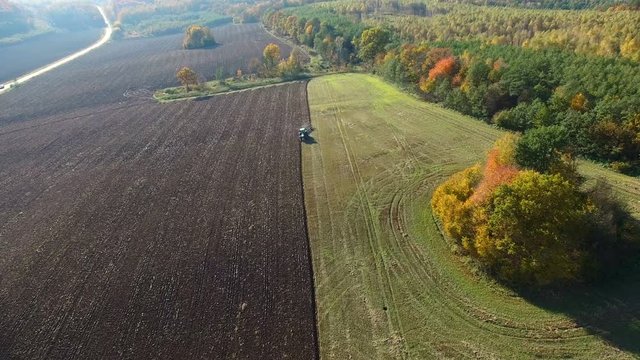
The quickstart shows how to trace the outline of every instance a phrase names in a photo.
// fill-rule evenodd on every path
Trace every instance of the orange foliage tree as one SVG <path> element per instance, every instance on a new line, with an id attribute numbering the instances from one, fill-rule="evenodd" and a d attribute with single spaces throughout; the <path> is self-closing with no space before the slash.
<path id="1" fill-rule="evenodd" d="M 636 246 L 637 240 L 625 240 L 631 233 L 625 230 L 628 225 L 615 227 L 612 223 L 625 223 L 625 218 L 608 209 L 608 205 L 598 207 L 602 200 L 580 190 L 580 183 L 560 171 L 542 173 L 532 170 L 520 170 L 515 161 L 520 139 L 514 135 L 507 135 L 498 141 L 490 152 L 484 168 L 476 165 L 452 176 L 435 190 L 431 202 L 433 212 L 441 221 L 445 234 L 453 238 L 465 253 L 475 258 L 482 266 L 499 279 L 508 283 L 540 286 L 577 280 L 588 276 L 599 267 L 603 268 L 608 260 L 600 255 L 603 246 L 613 253 L 623 254 L 626 247 Z M 603 245 L 600 235 L 589 237 L 592 232 L 599 234 L 603 229 L 609 232 L 613 238 L 618 240 Z"/>
<path id="2" fill-rule="evenodd" d="M 489 151 L 482 178 L 469 200 L 475 203 L 483 203 L 488 199 L 497 187 L 504 184 L 508 184 L 516 178 L 520 171 L 515 164 L 514 156 L 516 143 L 519 138 L 515 135 L 510 134 L 497 141 L 495 147 Z"/>
<path id="3" fill-rule="evenodd" d="M 433 81 L 439 78 L 451 76 L 454 72 L 456 67 L 456 60 L 453 56 L 449 56 L 438 61 L 435 65 L 429 72 L 429 80 Z"/>

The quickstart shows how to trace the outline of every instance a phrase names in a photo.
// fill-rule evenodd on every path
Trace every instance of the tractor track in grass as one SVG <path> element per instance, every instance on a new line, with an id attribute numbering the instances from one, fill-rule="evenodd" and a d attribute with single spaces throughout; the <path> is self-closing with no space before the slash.
<path id="1" fill-rule="evenodd" d="M 500 131 L 440 107 L 419 102 L 369 75 L 347 74 L 313 79 L 309 86 L 311 115 L 318 143 L 303 147 L 305 195 L 315 276 L 320 350 L 322 356 L 329 359 L 370 356 L 378 358 L 501 358 L 505 357 L 584 358 L 627 358 L 631 356 L 607 340 L 608 332 L 565 314 L 539 307 L 482 275 L 473 273 L 471 268 L 452 252 L 432 216 L 429 206 L 430 193 L 448 176 L 482 159 L 492 142 L 500 136 Z"/>

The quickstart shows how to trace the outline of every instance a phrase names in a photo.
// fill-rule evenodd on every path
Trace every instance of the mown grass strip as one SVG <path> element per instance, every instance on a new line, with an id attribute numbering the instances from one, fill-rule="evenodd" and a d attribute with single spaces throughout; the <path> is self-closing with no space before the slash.
<path id="1" fill-rule="evenodd" d="M 359 74 L 330 75 L 312 80 L 308 87 L 314 143 L 303 145 L 303 173 L 309 232 L 314 266 L 321 357 L 328 359 L 364 358 L 564 358 L 631 358 L 640 352 L 633 340 L 639 338 L 637 299 L 640 279 L 631 279 L 602 288 L 584 290 L 550 299 L 517 293 L 491 281 L 452 253 L 450 244 L 442 236 L 432 216 L 429 203 L 433 189 L 451 174 L 483 159 L 486 151 L 503 132 L 478 121 L 432 104 L 422 102 L 371 76 Z M 637 178 L 613 184 L 616 190 L 638 186 Z M 616 175 L 599 168 L 598 175 L 609 177 Z M 592 178 L 595 173 L 587 163 L 584 171 Z"/>

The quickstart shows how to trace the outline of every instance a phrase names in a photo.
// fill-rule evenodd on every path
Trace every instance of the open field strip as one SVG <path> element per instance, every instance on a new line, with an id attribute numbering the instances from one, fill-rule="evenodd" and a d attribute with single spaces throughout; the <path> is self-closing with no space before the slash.
<path id="1" fill-rule="evenodd" d="M 303 175 L 308 223 L 315 277 L 318 325 L 321 357 L 326 359 L 445 358 L 630 358 L 639 351 L 634 341 L 638 335 L 637 280 L 632 284 L 604 289 L 548 301 L 523 297 L 472 272 L 452 251 L 434 222 L 428 203 L 435 187 L 451 174 L 483 159 L 486 151 L 502 132 L 480 122 L 434 105 L 419 101 L 372 76 L 357 74 L 316 77 L 308 86 L 314 144 L 303 145 Z"/>

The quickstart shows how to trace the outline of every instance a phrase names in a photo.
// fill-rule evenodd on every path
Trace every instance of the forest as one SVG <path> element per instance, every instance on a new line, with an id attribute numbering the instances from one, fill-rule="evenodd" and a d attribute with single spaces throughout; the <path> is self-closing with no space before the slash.
<path id="1" fill-rule="evenodd" d="M 468 4 L 490 6 L 517 7 L 543 9 L 566 9 L 564 10 L 590 9 L 594 8 L 599 9 L 605 9 L 611 7 L 637 7 L 640 3 L 636 0 L 629 1 L 611 0 L 541 0 L 537 1 L 523 0 L 454 0 L 448 2 L 459 4 Z"/>
<path id="2" fill-rule="evenodd" d="M 577 12 L 553 10 L 529 10 L 513 8 L 476 7 L 471 5 L 436 4 L 427 11 L 434 16 L 388 14 L 388 9 L 403 8 L 390 5 L 378 9 L 365 2 L 333 2 L 286 8 L 266 13 L 263 18 L 266 25 L 279 33 L 311 48 L 336 66 L 359 66 L 422 96 L 426 99 L 512 131 L 523 132 L 536 128 L 561 129 L 569 151 L 575 156 L 581 156 L 605 163 L 617 171 L 637 174 L 640 164 L 640 74 L 638 68 L 640 57 L 640 12 L 631 10 L 589 10 Z M 562 42 L 555 34 L 564 34 Z"/>
<path id="3" fill-rule="evenodd" d="M 211 2 L 200 0 L 179 1 L 171 0 L 160 0 L 145 2 L 133 2 L 117 0 L 110 0 L 107 5 L 107 10 L 114 21 L 115 36 L 120 38 L 133 37 L 155 36 L 183 32 L 190 24 L 196 24 L 204 26 L 215 26 L 231 22 L 231 17 L 223 15 L 223 7 L 229 4 L 225 2 Z"/>

